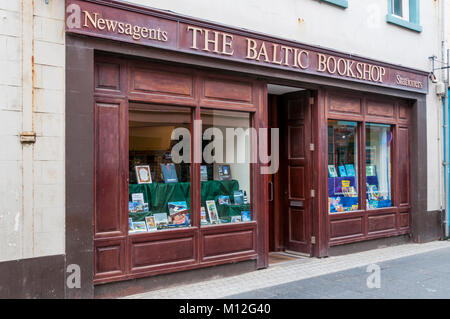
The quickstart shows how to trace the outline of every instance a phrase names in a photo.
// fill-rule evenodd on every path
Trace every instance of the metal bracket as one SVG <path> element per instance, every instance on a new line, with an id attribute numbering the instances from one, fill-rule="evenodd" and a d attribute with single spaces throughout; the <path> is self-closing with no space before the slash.
<path id="1" fill-rule="evenodd" d="M 22 132 L 20 135 L 20 140 L 22 144 L 27 143 L 35 143 L 36 141 L 36 133 L 34 132 Z"/>

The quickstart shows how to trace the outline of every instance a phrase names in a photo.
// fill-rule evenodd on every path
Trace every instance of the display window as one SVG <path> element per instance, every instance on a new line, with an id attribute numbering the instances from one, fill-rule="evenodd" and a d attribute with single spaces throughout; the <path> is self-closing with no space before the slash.
<path id="1" fill-rule="evenodd" d="M 329 213 L 337 213 L 359 210 L 358 183 L 358 135 L 357 133 L 358 123 L 354 122 L 333 120 L 328 120 L 328 199 Z"/>
<path id="2" fill-rule="evenodd" d="M 202 162 L 200 168 L 201 190 L 201 204 L 200 221 L 202 226 L 220 224 L 239 223 L 253 220 L 251 207 L 250 160 L 250 126 L 251 120 L 250 113 L 207 109 L 201 109 L 202 131 Z"/>
<path id="3" fill-rule="evenodd" d="M 128 116 L 129 130 L 129 233 L 149 232 L 168 229 L 190 227 L 192 223 L 191 206 L 191 161 L 175 161 L 172 157 L 172 148 L 184 138 L 173 139 L 175 129 L 190 133 L 192 120 L 192 109 L 183 107 L 161 107 L 142 104 L 130 104 Z M 189 148 L 180 150 L 181 155 L 187 155 L 189 160 L 191 154 L 182 154 L 185 150 L 189 153 Z M 189 146 L 191 141 L 185 141 Z"/>
<path id="4" fill-rule="evenodd" d="M 366 125 L 366 205 L 367 209 L 373 209 L 393 206 L 392 205 L 391 196 L 391 173 L 392 169 L 391 164 L 391 147 L 393 139 L 392 129 L 391 125 L 368 123 Z"/>

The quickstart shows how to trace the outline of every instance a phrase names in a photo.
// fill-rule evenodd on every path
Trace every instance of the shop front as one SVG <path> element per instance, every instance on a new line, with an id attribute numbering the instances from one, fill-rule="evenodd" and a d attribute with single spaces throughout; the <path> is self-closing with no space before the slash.
<path id="1" fill-rule="evenodd" d="M 427 73 L 182 16 L 114 1 L 93 1 L 71 0 L 66 3 L 67 88 L 66 105 L 66 192 L 66 253 L 68 262 L 93 270 L 81 273 L 90 284 L 81 289 L 81 296 L 93 295 L 93 284 L 99 290 L 115 282 L 130 293 L 141 289 L 128 280 L 184 273 L 189 276 L 199 269 L 246 266 L 253 269 L 269 267 L 269 251 L 291 251 L 317 257 L 328 256 L 332 246 L 410 234 L 419 238 L 424 231 L 420 226 L 426 211 L 426 173 L 425 97 L 428 91 Z"/>

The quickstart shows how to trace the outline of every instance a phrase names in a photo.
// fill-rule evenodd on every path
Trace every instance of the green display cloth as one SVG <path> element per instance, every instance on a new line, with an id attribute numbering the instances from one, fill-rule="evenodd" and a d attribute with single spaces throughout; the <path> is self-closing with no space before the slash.
<path id="1" fill-rule="evenodd" d="M 250 211 L 250 204 L 234 205 L 224 205 L 226 204 L 217 205 L 216 201 L 216 205 L 218 212 L 219 218 L 228 222 L 230 222 L 231 218 L 231 216 L 241 216 L 241 212 L 244 211 Z"/>
<path id="2" fill-rule="evenodd" d="M 129 202 L 132 198 L 131 193 L 143 193 L 144 198 L 144 202 L 149 203 L 149 212 L 131 213 L 129 215 L 133 221 L 143 221 L 148 216 L 158 212 L 168 212 L 168 202 L 186 201 L 189 210 L 191 206 L 190 199 L 190 187 L 191 183 L 185 182 L 178 182 L 176 183 L 162 183 L 140 184 L 129 184 Z M 240 189 L 238 180 L 220 181 L 213 180 L 211 181 L 201 182 L 201 206 L 206 207 L 206 200 L 215 200 L 218 214 L 221 219 L 230 220 L 230 216 L 236 216 L 241 214 L 240 211 L 250 210 L 250 204 L 234 205 L 218 205 L 217 197 L 221 195 L 228 195 L 230 198 L 230 202 L 234 204 L 234 199 L 233 192 Z"/>

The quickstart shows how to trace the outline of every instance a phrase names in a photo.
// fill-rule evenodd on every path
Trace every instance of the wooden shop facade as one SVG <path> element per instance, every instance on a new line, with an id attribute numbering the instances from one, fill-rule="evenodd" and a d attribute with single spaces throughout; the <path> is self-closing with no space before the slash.
<path id="1" fill-rule="evenodd" d="M 83 286 L 78 290 L 67 290 L 68 297 L 112 295 L 121 289 L 131 293 L 158 286 L 162 281 L 183 281 L 183 276 L 198 276 L 198 268 L 205 275 L 269 267 L 269 252 L 289 251 L 315 257 L 329 256 L 335 249 L 374 241 L 401 238 L 423 241 L 434 239 L 440 230 L 436 228 L 437 213 L 427 212 L 426 145 L 426 95 L 428 91 L 428 73 L 421 71 L 162 11 L 115 1 L 87 0 L 67 0 L 66 8 L 66 263 L 81 265 Z M 177 156 L 174 151 L 184 146 Z M 270 163 L 261 154 L 271 157 Z M 237 134 L 250 131 L 257 134 Z"/>

